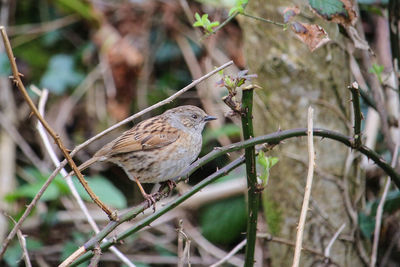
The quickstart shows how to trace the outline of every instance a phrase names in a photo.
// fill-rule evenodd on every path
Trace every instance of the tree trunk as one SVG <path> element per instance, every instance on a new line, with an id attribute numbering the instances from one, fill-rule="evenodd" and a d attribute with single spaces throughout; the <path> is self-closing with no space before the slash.
<path id="1" fill-rule="evenodd" d="M 256 136 L 280 130 L 307 126 L 307 110 L 310 105 L 314 107 L 314 126 L 328 129 L 351 135 L 352 131 L 350 118 L 351 110 L 350 94 L 347 87 L 350 83 L 350 73 L 345 53 L 335 44 L 326 45 L 311 53 L 305 45 L 295 38 L 289 28 L 285 32 L 282 28 L 246 17 L 240 16 L 239 20 L 244 33 L 245 53 L 250 73 L 258 74 L 257 84 L 264 88 L 258 91 L 255 101 L 255 126 Z M 352 209 L 353 198 L 363 183 L 355 179 L 354 168 L 345 168 L 346 160 L 352 152 L 340 143 L 329 140 L 315 139 L 316 157 L 316 169 L 312 190 L 312 199 L 304 233 L 303 247 L 310 247 L 323 252 L 336 231 L 345 223 L 346 225 L 339 238 L 335 241 L 329 257 L 341 266 L 360 266 L 361 262 L 355 243 L 340 238 L 346 236 L 353 237 L 357 226 L 357 216 Z M 268 186 L 264 193 L 263 204 L 269 209 L 266 216 L 270 232 L 279 237 L 285 238 L 294 242 L 296 237 L 297 225 L 302 203 L 307 170 L 307 138 L 299 138 L 282 143 L 268 154 L 279 157 L 279 163 L 273 168 Z M 274 1 L 252 0 L 246 8 L 247 13 L 280 22 L 282 21 L 282 10 L 286 7 L 294 5 L 293 1 Z M 270 242 L 269 249 L 273 266 L 291 266 L 294 251 L 292 247 Z M 315 23 L 323 27 L 328 33 L 330 38 L 342 43 L 337 27 L 334 23 L 328 24 L 319 19 Z M 300 266 L 310 266 L 322 259 L 308 252 L 302 251 Z M 315 17 L 303 3 L 301 10 L 302 14 L 309 12 L 310 17 Z M 355 185 L 352 189 L 348 184 Z"/>

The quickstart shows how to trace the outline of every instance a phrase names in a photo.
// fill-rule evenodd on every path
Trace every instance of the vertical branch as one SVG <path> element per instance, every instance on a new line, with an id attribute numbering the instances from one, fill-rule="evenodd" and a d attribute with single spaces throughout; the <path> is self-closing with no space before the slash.
<path id="1" fill-rule="evenodd" d="M 390 0 L 388 5 L 389 17 L 388 16 L 389 22 L 390 40 L 391 46 L 391 50 L 393 61 L 393 68 L 396 74 L 396 72 L 400 71 L 400 29 L 399 25 L 400 19 L 400 2 L 397 0 Z M 398 75 L 397 77 L 397 84 L 399 90 L 400 88 L 400 78 Z"/>
<path id="2" fill-rule="evenodd" d="M 361 136 L 361 125 L 362 115 L 360 106 L 360 102 L 359 97 L 360 99 L 360 94 L 359 87 L 357 82 L 353 82 L 351 86 L 347 87 L 350 89 L 352 96 L 352 100 L 354 112 L 355 119 L 354 124 L 354 144 L 355 148 L 359 148 L 360 147 L 362 143 Z"/>
<path id="3" fill-rule="evenodd" d="M 368 266 L 373 267 L 375 267 L 377 258 L 378 250 L 379 239 L 381 227 L 383 211 L 384 206 L 387 195 L 390 187 L 391 181 L 391 179 L 389 175 L 386 179 L 386 180 L 383 192 L 376 211 L 376 219 L 374 233 L 374 237 L 371 255 L 370 265 Z M 392 168 L 396 167 L 396 161 L 397 163 L 399 145 L 396 142 L 396 144 L 391 164 Z"/>
<path id="4" fill-rule="evenodd" d="M 308 128 L 307 132 L 308 138 L 308 147 L 309 161 L 307 179 L 302 207 L 298 225 L 295 250 L 292 267 L 298 267 L 300 262 L 300 257 L 302 248 L 303 234 L 305 223 L 307 213 L 310 199 L 313 176 L 315 160 L 314 146 L 313 141 L 313 111 L 312 107 L 309 107 L 308 112 Z"/>
<path id="5" fill-rule="evenodd" d="M 255 153 L 255 146 L 251 146 L 245 149 L 245 158 L 247 179 L 248 195 L 248 211 L 247 234 L 247 244 L 245 254 L 245 266 L 254 266 L 254 255 L 256 238 L 257 222 L 259 203 L 259 195 L 257 185 Z M 243 88 L 242 102 L 241 115 L 244 140 L 250 139 L 254 137 L 252 115 L 254 86 L 250 84 L 250 86 Z"/>

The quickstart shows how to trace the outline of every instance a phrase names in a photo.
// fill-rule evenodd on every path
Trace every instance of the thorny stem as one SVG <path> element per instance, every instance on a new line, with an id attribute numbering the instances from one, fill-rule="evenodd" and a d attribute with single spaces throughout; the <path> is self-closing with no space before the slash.
<path id="1" fill-rule="evenodd" d="M 248 195 L 247 214 L 248 212 L 246 237 L 247 241 L 245 253 L 245 266 L 249 267 L 254 265 L 254 255 L 256 239 L 257 225 L 258 212 L 260 196 L 257 187 L 256 165 L 255 158 L 255 146 L 250 146 L 245 149 L 246 174 L 247 178 Z M 245 141 L 252 138 L 253 136 L 254 138 L 252 111 L 253 107 L 253 95 L 254 87 L 250 86 L 249 88 L 243 89 L 241 115 L 243 136 Z"/>
<path id="2" fill-rule="evenodd" d="M 350 89 L 352 96 L 352 101 L 354 112 L 354 144 L 356 148 L 360 147 L 362 143 L 361 136 L 361 124 L 362 116 L 359 97 L 360 97 L 360 92 L 358 84 L 355 81 L 351 86 L 347 87 Z"/>

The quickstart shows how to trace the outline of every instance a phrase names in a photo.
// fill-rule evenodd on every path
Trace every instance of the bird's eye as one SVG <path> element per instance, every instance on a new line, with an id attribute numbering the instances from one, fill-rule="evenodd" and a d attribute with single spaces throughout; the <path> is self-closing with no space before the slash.
<path id="1" fill-rule="evenodd" d="M 196 114 L 193 114 L 192 117 L 193 119 L 197 119 L 198 118 Z"/>

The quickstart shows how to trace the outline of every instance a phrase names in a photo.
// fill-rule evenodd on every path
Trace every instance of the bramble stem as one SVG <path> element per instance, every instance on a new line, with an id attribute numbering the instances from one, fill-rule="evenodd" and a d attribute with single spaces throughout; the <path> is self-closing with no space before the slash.
<path id="1" fill-rule="evenodd" d="M 256 173 L 255 150 L 255 146 L 250 146 L 245 149 L 245 156 L 248 196 L 247 212 L 248 212 L 246 237 L 247 241 L 245 253 L 245 266 L 247 267 L 254 266 L 254 256 L 256 237 L 258 212 L 260 195 L 257 191 L 257 178 Z M 252 115 L 253 103 L 253 95 L 254 87 L 250 86 L 243 90 L 242 99 L 242 107 L 241 112 L 242 128 L 244 140 L 252 139 L 254 136 Z"/>

